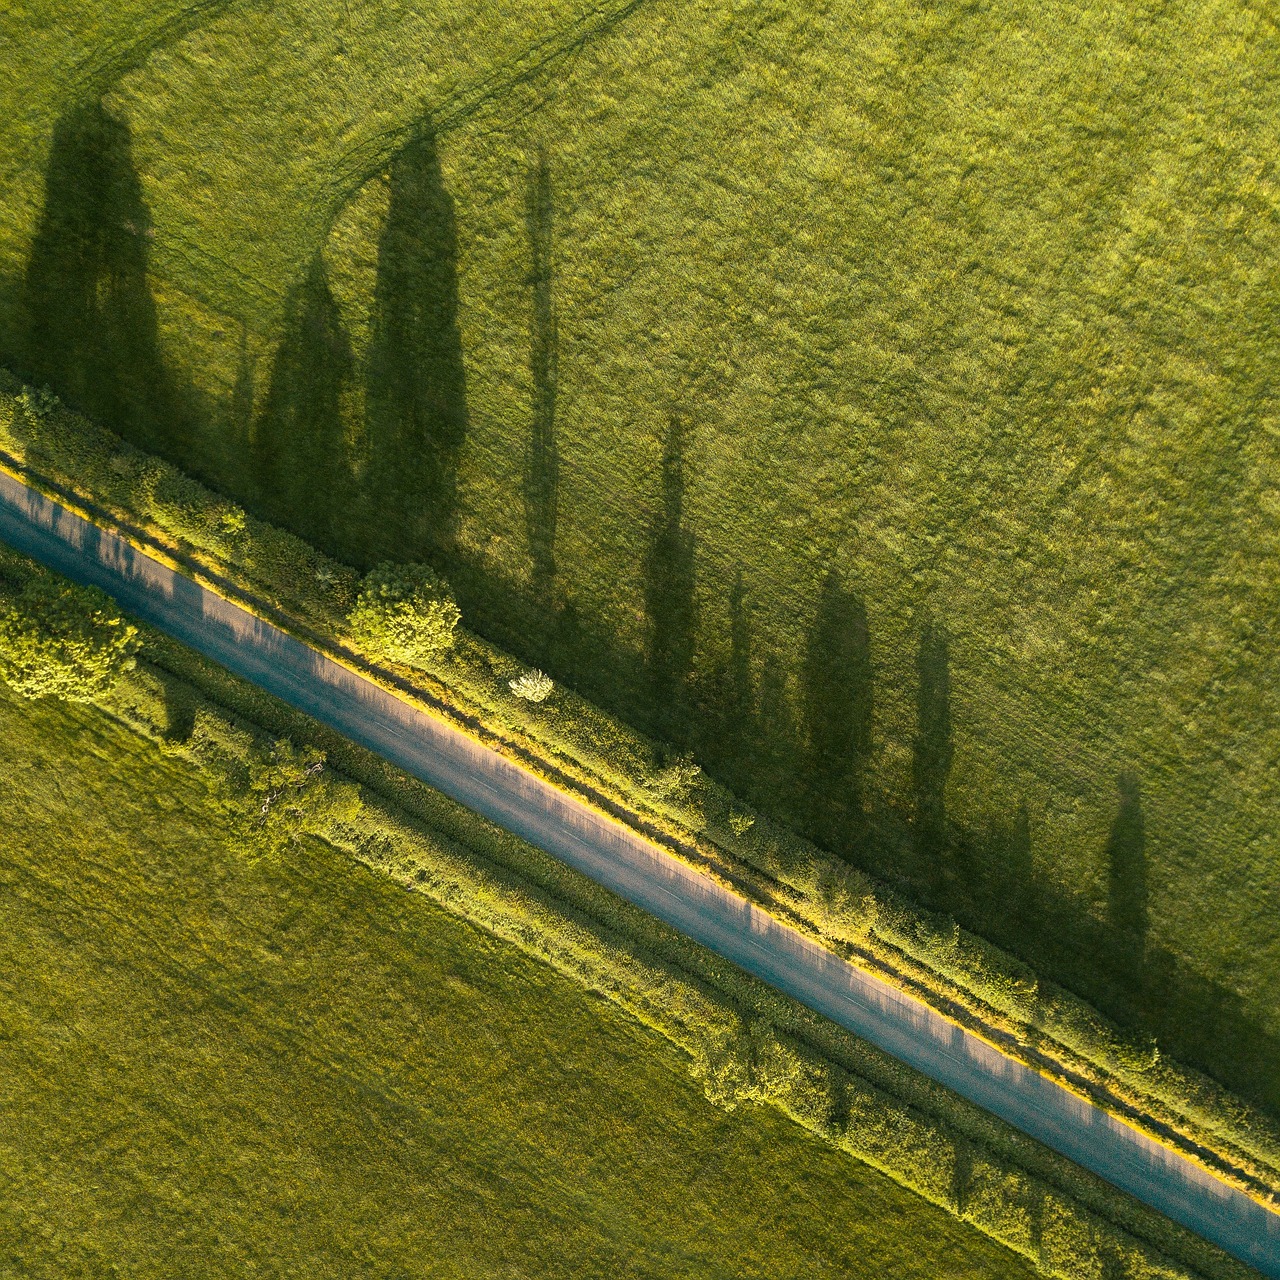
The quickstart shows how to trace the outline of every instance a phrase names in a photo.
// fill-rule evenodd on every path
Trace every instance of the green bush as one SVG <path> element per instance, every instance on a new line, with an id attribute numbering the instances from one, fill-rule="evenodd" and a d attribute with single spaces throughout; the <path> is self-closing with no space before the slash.
<path id="1" fill-rule="evenodd" d="M 358 788 L 328 769 L 325 753 L 313 747 L 298 748 L 287 738 L 261 738 L 204 706 L 195 712 L 189 735 L 177 749 L 218 778 L 256 843 L 273 853 L 309 834 L 332 838 L 357 820 L 363 807 Z"/>
<path id="2" fill-rule="evenodd" d="M 653 793 L 662 800 L 678 803 L 686 801 L 692 794 L 703 772 L 690 755 L 683 754 L 667 762 L 653 778 L 649 785 Z"/>
<path id="3" fill-rule="evenodd" d="M 124 672 L 133 668 L 138 644 L 137 629 L 123 620 L 111 599 L 98 589 L 79 586 L 45 571 L 35 571 L 0 601 L 0 674 L 11 688 L 27 698 L 50 696 L 87 703 L 107 693 Z"/>
<path id="4" fill-rule="evenodd" d="M 367 574 L 361 584 L 357 601 L 348 618 L 353 637 L 371 653 L 413 666 L 421 666 L 451 647 L 461 614 L 445 582 L 424 565 L 381 564 Z"/>
<path id="5" fill-rule="evenodd" d="M 358 788 L 329 771 L 324 753 L 312 747 L 298 749 L 286 738 L 255 752 L 249 767 L 249 792 L 256 807 L 255 820 L 273 846 L 293 842 L 308 834 L 328 836 L 355 822 L 360 813 L 361 803 Z"/>

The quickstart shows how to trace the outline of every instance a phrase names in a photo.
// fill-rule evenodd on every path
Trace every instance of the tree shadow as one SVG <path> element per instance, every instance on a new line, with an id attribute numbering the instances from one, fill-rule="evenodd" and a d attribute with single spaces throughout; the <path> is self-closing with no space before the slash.
<path id="1" fill-rule="evenodd" d="M 808 760 L 804 788 L 810 828 L 815 838 L 829 849 L 848 857 L 862 840 L 865 823 L 865 774 L 872 743 L 873 684 L 867 611 L 861 598 L 845 589 L 833 571 L 823 581 L 816 616 L 809 634 L 802 679 L 802 711 Z"/>
<path id="2" fill-rule="evenodd" d="M 1028 927 L 1033 919 L 1035 878 L 1029 810 L 1025 799 L 1020 802 L 1012 822 L 1008 827 L 996 830 L 994 856 L 987 858 L 989 894 L 992 901 L 1001 903 L 1009 919 L 1022 927 Z M 973 865 L 973 858 L 967 864 Z"/>
<path id="3" fill-rule="evenodd" d="M 147 276 L 152 224 L 133 162 L 129 127 L 98 102 L 69 111 L 56 124 L 46 174 L 45 203 L 29 257 L 22 292 L 24 331 L 23 373 L 32 382 L 50 386 L 71 405 L 106 424 L 142 449 L 180 455 L 191 442 L 188 418 L 160 352 L 156 311 Z"/>
<path id="4" fill-rule="evenodd" d="M 553 209 L 550 167 L 545 151 L 540 149 L 530 176 L 526 204 L 526 225 L 530 247 L 530 271 L 528 281 L 533 293 L 530 326 L 530 363 L 533 387 L 532 423 L 524 480 L 525 519 L 532 562 L 534 594 L 549 605 L 554 597 L 555 559 L 559 461 L 555 432 L 558 338 L 553 293 Z"/>
<path id="5" fill-rule="evenodd" d="M 254 411 L 256 395 L 257 365 L 249 346 L 247 327 L 242 322 L 235 383 L 223 410 L 219 473 L 228 477 L 234 487 L 243 493 L 253 480 L 248 462 L 252 457 L 254 433 Z"/>
<path id="6" fill-rule="evenodd" d="M 1148 922 L 1145 827 L 1138 779 L 1127 771 L 1118 778 L 1119 805 L 1106 846 L 1108 873 L 1108 918 L 1115 935 L 1119 978 L 1130 986 L 1134 997 L 1140 998 L 1147 942 Z"/>
<path id="7" fill-rule="evenodd" d="M 344 422 L 344 404 L 352 382 L 355 358 L 329 285 L 322 256 L 317 252 L 304 279 L 291 291 L 286 308 L 285 332 L 274 358 L 269 387 L 254 431 L 253 450 L 257 504 L 267 518 L 328 549 L 343 549 L 343 519 L 354 495 Z"/>
<path id="8" fill-rule="evenodd" d="M 694 710 L 689 743 L 705 766 L 713 770 L 731 789 L 746 793 L 758 765 L 756 691 L 753 670 L 753 645 L 746 589 L 741 570 L 736 571 L 728 596 L 729 616 L 728 635 L 706 655 L 701 668 L 694 671 Z"/>
<path id="9" fill-rule="evenodd" d="M 967 929 L 1001 947 L 1085 1000 L 1122 1028 L 1157 1037 L 1164 1052 L 1206 1073 L 1257 1105 L 1280 1117 L 1280 1037 L 1269 1034 L 1236 993 L 1197 972 L 1180 956 L 1147 943 L 1138 984 L 1110 913 L 1037 872 L 1034 859 L 1035 830 L 1028 804 L 1020 802 L 1009 816 L 980 828 L 957 824 L 940 802 L 951 767 L 951 679 L 946 635 L 936 626 L 922 637 L 918 657 L 929 678 L 920 682 L 915 801 L 899 808 L 877 792 L 866 794 L 867 837 L 852 859 L 918 903 L 948 911 Z M 676 749 L 697 749 L 699 762 L 747 803 L 813 837 L 810 811 L 797 801 L 808 762 L 807 737 L 795 714 L 804 701 L 793 688 L 792 666 L 775 653 L 754 654 L 746 593 L 737 579 L 730 593 L 729 643 L 721 657 L 724 677 L 698 679 L 699 716 L 674 733 L 653 702 L 652 672 L 644 657 L 618 644 L 611 631 L 569 601 L 557 614 L 558 630 L 548 642 L 531 623 L 540 607 L 533 597 L 464 565 L 455 582 L 465 614 L 482 634 L 547 670 L 625 721 L 651 733 L 665 732 Z M 931 817 L 945 852 L 966 870 L 939 894 L 935 865 L 918 860 L 920 810 Z M 1132 868 L 1139 821 L 1122 791 L 1117 850 L 1125 849 Z M 741 724 L 746 751 L 721 726 Z M 1142 899 L 1121 893 L 1115 903 Z"/>
<path id="10" fill-rule="evenodd" d="M 1147 876 L 1148 843 L 1140 785 L 1129 773 L 1118 779 L 1118 807 L 1104 851 L 1108 873 L 1106 914 L 1035 873 L 1027 806 L 986 830 L 963 829 L 946 813 L 945 794 L 953 756 L 949 641 L 941 626 L 926 625 L 919 640 L 917 710 L 909 812 L 865 792 L 872 690 L 865 608 L 833 578 L 825 582 L 794 692 L 791 664 L 764 654 L 757 684 L 747 594 L 740 574 L 732 585 L 722 675 L 698 685 L 709 714 L 688 714 L 695 676 L 695 540 L 684 515 L 686 420 L 673 414 L 663 449 L 660 514 L 653 521 L 645 563 L 646 645 L 641 658 L 566 603 L 550 628 L 539 627 L 555 572 L 556 370 L 551 172 L 543 156 L 533 168 L 527 206 L 532 298 L 530 352 L 534 405 L 524 497 L 536 586 L 527 594 L 497 583 L 454 551 L 457 461 L 468 423 L 458 316 L 456 233 L 433 138 L 426 133 L 403 150 L 392 167 L 390 207 L 379 245 L 373 339 L 366 379 L 368 465 L 356 487 L 348 402 L 360 375 L 319 255 L 287 301 L 286 327 L 256 421 L 254 364 L 244 341 L 227 426 L 240 442 L 250 433 L 258 503 L 270 518 L 361 564 L 377 553 L 449 560 L 465 611 L 477 629 L 681 750 L 697 744 L 705 765 L 755 804 L 880 874 L 894 874 L 912 897 L 949 910 L 965 925 L 1077 993 L 1123 1027 L 1155 1035 L 1167 1053 L 1203 1070 L 1273 1114 L 1280 1114 L 1280 1039 L 1266 1031 L 1237 994 L 1150 940 Z M 133 162 L 128 128 L 97 103 L 68 112 L 56 125 L 47 171 L 45 203 L 22 284 L 22 372 L 144 448 L 188 462 L 196 403 L 164 365 L 147 273 L 151 222 Z M 172 734 L 189 732 L 189 709 L 176 698 L 168 710 Z M 849 841 L 865 819 L 867 840 Z"/>
<path id="11" fill-rule="evenodd" d="M 723 763 L 722 769 L 732 786 L 740 787 L 744 778 L 749 777 L 756 757 L 757 714 L 753 667 L 753 647 L 749 612 L 742 572 L 737 570 L 729 597 L 729 648 L 725 688 L 719 720 L 722 727 L 719 756 Z"/>
<path id="12" fill-rule="evenodd" d="M 453 201 L 445 187 L 434 133 L 428 129 L 400 150 L 391 167 L 389 210 L 379 241 L 372 335 L 366 383 L 366 523 L 361 561 L 368 561 L 371 540 L 378 552 L 404 560 L 421 556 L 447 567 L 455 550 L 457 467 L 468 424 L 465 374 L 458 318 L 457 239 Z"/>
<path id="13" fill-rule="evenodd" d="M 1103 851 L 1108 871 L 1108 899 L 1104 914 L 1090 901 L 1035 873 L 1031 857 L 1032 834 L 1024 803 L 1009 826 L 997 823 L 989 831 L 952 830 L 952 838 L 969 849 L 968 862 L 981 873 L 964 877 L 951 896 L 950 910 L 963 926 L 1022 959 L 1043 976 L 1071 990 L 1126 1031 L 1156 1038 L 1164 1053 L 1204 1072 L 1273 1115 L 1280 1115 L 1280 1040 L 1259 1024 L 1238 994 L 1195 970 L 1186 959 L 1165 948 L 1153 946 L 1150 939 L 1147 876 L 1148 845 L 1139 782 L 1127 772 L 1118 779 L 1118 808 Z"/>
<path id="14" fill-rule="evenodd" d="M 695 537 L 684 525 L 685 458 L 689 421 L 681 412 L 670 414 L 662 459 L 662 509 L 651 528 L 644 570 L 644 595 L 647 624 L 646 664 L 655 725 L 663 737 L 674 740 L 682 737 L 687 727 L 689 682 L 693 669 L 695 625 Z"/>
<path id="15" fill-rule="evenodd" d="M 954 887 L 954 870 L 949 847 L 945 793 L 953 758 L 949 640 L 943 628 L 927 620 L 920 637 L 917 659 L 917 731 L 913 746 L 912 772 L 915 846 L 932 894 L 945 902 Z"/>

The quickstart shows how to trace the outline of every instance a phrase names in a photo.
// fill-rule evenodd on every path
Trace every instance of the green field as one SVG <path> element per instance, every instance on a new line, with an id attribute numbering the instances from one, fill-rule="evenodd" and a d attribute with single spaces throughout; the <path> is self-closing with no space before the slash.
<path id="1" fill-rule="evenodd" d="M 745 1107 L 729 1115 L 709 1105 L 670 1043 L 516 950 L 312 841 L 284 861 L 248 861 L 224 798 L 206 776 L 89 708 L 22 701 L 0 690 L 0 773 L 7 781 L 0 871 L 0 1275 L 30 1277 L 293 1275 L 462 1276 L 932 1276 L 1009 1278 L 1033 1273 L 1023 1261 L 887 1179 L 804 1134 L 770 1108 Z"/>
<path id="2" fill-rule="evenodd" d="M 8 194 L 0 219 L 0 356 L 271 518 L 357 564 L 425 556 L 450 573 L 472 626 L 700 759 L 750 799 L 1009 949 L 1253 1099 L 1280 1112 L 1280 851 L 1277 836 L 1280 413 L 1271 371 L 1278 332 L 1275 23 L 1243 0 L 1204 5 L 638 3 L 595 15 L 568 0 L 508 12 L 464 4 L 246 3 L 137 16 L 84 10 L 74 41 L 54 30 L 50 0 L 25 0 L 9 17 L 23 75 L 11 76 L 0 143 Z"/>

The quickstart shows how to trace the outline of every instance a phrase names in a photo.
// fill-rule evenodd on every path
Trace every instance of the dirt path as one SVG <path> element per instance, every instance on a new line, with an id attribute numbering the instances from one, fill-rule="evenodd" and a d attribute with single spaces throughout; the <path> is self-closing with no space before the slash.
<path id="1" fill-rule="evenodd" d="M 630 829 L 594 811 L 454 728 L 409 704 L 11 478 L 0 473 L 0 539 L 76 580 L 99 586 L 115 597 L 123 608 L 586 874 L 736 964 L 928 1075 L 1272 1277 L 1280 1280 L 1280 1217 L 1173 1152 L 983 1042 L 903 993 L 839 958 L 693 870 Z"/>

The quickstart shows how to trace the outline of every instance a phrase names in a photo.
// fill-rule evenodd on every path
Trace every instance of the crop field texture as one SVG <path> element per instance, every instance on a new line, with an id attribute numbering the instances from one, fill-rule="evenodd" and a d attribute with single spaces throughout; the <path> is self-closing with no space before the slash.
<path id="1" fill-rule="evenodd" d="M 1280 1108 L 1280 851 L 1277 847 L 1280 414 L 1271 371 L 1279 328 L 1276 27 L 1264 10 L 1234 0 L 1209 5 L 637 3 L 593 10 L 584 4 L 226 4 L 195 16 L 151 8 L 156 37 L 104 7 L 101 23 L 142 42 L 109 83 L 63 75 L 66 46 L 38 35 L 49 0 L 29 0 L 6 22 L 38 94 L 15 113 L 0 146 L 13 196 L 0 214 L 0 357 L 121 431 L 349 561 L 429 558 L 455 581 L 468 623 L 699 759 L 750 799 L 1006 947 L 1274 1111 Z M 86 9 L 83 48 L 101 40 Z"/>
<path id="2" fill-rule="evenodd" d="M 1031 1276 L 1029 1266 L 955 1219 L 760 1107 L 725 1113 L 709 1106 L 672 1047 L 604 1002 L 498 941 L 314 842 L 282 861 L 248 861 L 224 801 L 201 774 L 90 709 L 23 702 L 0 690 L 0 768 L 8 781 L 0 878 L 0 1129 L 0 1275 L 30 1277 L 418 1274 L 453 1276 Z"/>

